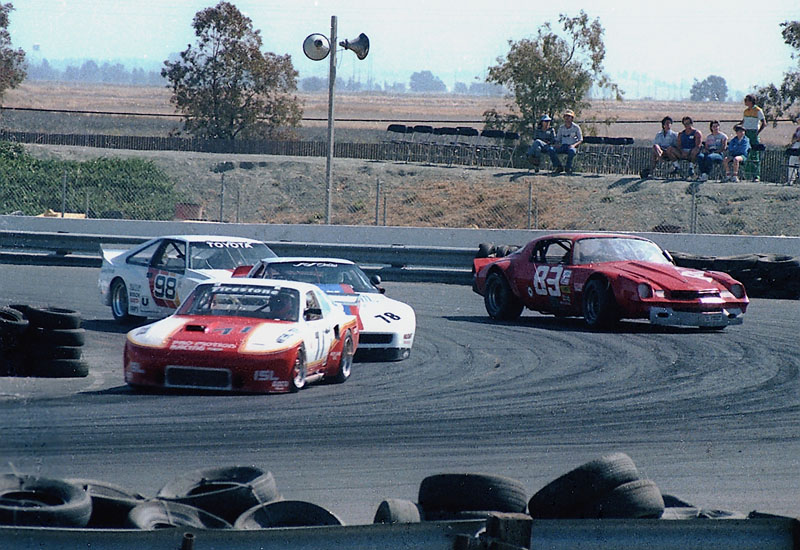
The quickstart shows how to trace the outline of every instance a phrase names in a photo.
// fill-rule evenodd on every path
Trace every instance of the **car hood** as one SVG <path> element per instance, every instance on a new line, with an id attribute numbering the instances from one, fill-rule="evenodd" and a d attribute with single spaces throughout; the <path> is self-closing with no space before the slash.
<path id="1" fill-rule="evenodd" d="M 415 326 L 415 313 L 412 307 L 379 293 L 341 293 L 340 285 L 320 285 L 333 302 L 341 305 L 346 313 L 353 315 L 358 315 L 362 332 L 392 332 L 395 328 L 407 332 L 409 328 Z M 334 293 L 330 293 L 325 287 L 332 286 L 338 287 Z"/>
<path id="2" fill-rule="evenodd" d="M 627 277 L 632 279 L 648 281 L 666 289 L 699 290 L 724 287 L 707 272 L 689 268 L 675 266 L 671 264 L 663 264 L 635 261 L 609 263 L 597 270 Z"/>
<path id="3" fill-rule="evenodd" d="M 145 347 L 161 348 L 170 350 L 207 352 L 238 351 L 242 353 L 269 353 L 293 347 L 299 343 L 301 336 L 296 323 L 284 321 L 255 319 L 242 317 L 175 315 L 154 323 L 134 329 L 128 333 L 128 339 L 131 343 Z"/>

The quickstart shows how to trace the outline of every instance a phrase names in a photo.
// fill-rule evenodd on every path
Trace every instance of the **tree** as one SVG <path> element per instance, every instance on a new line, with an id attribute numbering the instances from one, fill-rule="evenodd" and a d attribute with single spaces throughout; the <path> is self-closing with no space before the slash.
<path id="1" fill-rule="evenodd" d="M 26 72 L 24 68 L 25 54 L 22 49 L 12 49 L 10 34 L 7 29 L 9 24 L 10 12 L 14 9 L 11 3 L 4 4 L 0 3 L 0 106 L 6 90 L 16 88 L 26 78 Z"/>
<path id="2" fill-rule="evenodd" d="M 728 89 L 727 84 L 724 78 L 716 75 L 711 75 L 702 81 L 695 81 L 690 90 L 690 97 L 691 101 L 710 101 L 723 102 L 727 99 Z"/>
<path id="3" fill-rule="evenodd" d="M 792 58 L 798 60 L 798 68 L 785 73 L 782 83 L 778 86 L 771 84 L 761 88 L 757 92 L 759 103 L 763 106 L 767 119 L 775 122 L 780 118 L 785 116 L 796 122 L 800 116 L 800 21 L 786 21 L 781 23 L 783 40 L 796 51 L 791 53 Z"/>
<path id="4" fill-rule="evenodd" d="M 566 109 L 572 109 L 578 115 L 591 104 L 585 99 L 593 84 L 602 89 L 610 89 L 620 101 L 622 93 L 616 84 L 612 83 L 604 73 L 603 64 L 605 53 L 603 38 L 604 30 L 598 19 L 591 21 L 582 9 L 578 16 L 571 18 L 562 13 L 558 18 L 563 32 L 563 36 L 553 31 L 549 22 L 540 26 L 535 38 L 509 42 L 510 49 L 506 57 L 497 59 L 498 64 L 489 68 L 486 80 L 506 88 L 510 91 L 509 114 L 501 114 L 492 109 L 483 114 L 488 124 L 510 126 L 523 132 L 532 129 L 542 114 L 557 116 Z"/>
<path id="5" fill-rule="evenodd" d="M 446 86 L 441 79 L 432 74 L 429 70 L 418 72 L 416 72 L 411 75 L 409 85 L 411 92 L 446 92 L 447 90 Z"/>
<path id="6" fill-rule="evenodd" d="M 182 114 L 187 132 L 199 137 L 225 140 L 280 137 L 288 127 L 298 127 L 303 111 L 294 93 L 297 89 L 297 73 L 288 54 L 282 56 L 261 52 L 262 41 L 259 30 L 253 30 L 251 19 L 245 16 L 231 3 L 222 1 L 214 7 L 197 12 L 192 23 L 198 40 L 195 46 L 188 45 L 176 61 L 165 61 L 161 74 L 167 80 L 172 91 L 171 101 Z"/>

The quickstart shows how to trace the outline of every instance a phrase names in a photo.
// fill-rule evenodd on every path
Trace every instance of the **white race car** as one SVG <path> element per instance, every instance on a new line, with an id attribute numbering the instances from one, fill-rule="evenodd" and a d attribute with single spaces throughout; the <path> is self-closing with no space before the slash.
<path id="1" fill-rule="evenodd" d="M 312 283 L 321 288 L 332 301 L 342 305 L 348 313 L 358 314 L 359 319 L 360 339 L 356 357 L 360 360 L 378 359 L 391 360 L 403 360 L 410 356 L 415 334 L 416 323 L 415 312 L 409 305 L 387 297 L 380 285 L 380 277 L 375 275 L 370 279 L 359 267 L 349 260 L 333 258 L 291 257 L 272 257 L 263 259 L 252 267 L 246 276 L 252 278 L 286 279 Z M 237 272 L 237 277 L 245 268 L 241 267 Z"/>
<path id="2" fill-rule="evenodd" d="M 102 250 L 102 265 L 98 280 L 101 302 L 110 306 L 115 320 L 128 323 L 139 317 L 163 317 L 172 314 L 198 283 L 211 279 L 230 278 L 234 269 L 242 265 L 252 265 L 261 259 L 275 256 L 274 252 L 261 241 L 239 237 L 196 235 L 180 235 L 154 238 L 130 250 Z"/>

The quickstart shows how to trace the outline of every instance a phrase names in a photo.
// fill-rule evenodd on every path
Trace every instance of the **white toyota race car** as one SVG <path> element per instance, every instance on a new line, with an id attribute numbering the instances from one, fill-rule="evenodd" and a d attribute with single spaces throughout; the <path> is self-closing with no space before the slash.
<path id="1" fill-rule="evenodd" d="M 128 323 L 139 317 L 164 317 L 173 313 L 198 283 L 211 279 L 225 279 L 230 277 L 235 268 L 242 265 L 252 265 L 262 259 L 275 256 L 274 252 L 261 241 L 239 237 L 198 235 L 180 235 L 154 238 L 130 250 L 102 250 L 102 265 L 98 280 L 101 302 L 110 306 L 115 320 Z"/>
<path id="2" fill-rule="evenodd" d="M 345 259 L 304 257 L 272 257 L 262 259 L 246 273 L 246 277 L 294 280 L 315 284 L 325 292 L 332 301 L 342 305 L 347 313 L 358 314 L 360 338 L 356 356 L 357 360 L 404 360 L 410 356 L 415 334 L 416 322 L 415 313 L 411 306 L 385 296 L 384 289 L 380 287 L 380 277 L 374 274 L 371 280 L 355 263 Z M 236 270 L 235 276 L 245 276 L 242 267 Z"/>

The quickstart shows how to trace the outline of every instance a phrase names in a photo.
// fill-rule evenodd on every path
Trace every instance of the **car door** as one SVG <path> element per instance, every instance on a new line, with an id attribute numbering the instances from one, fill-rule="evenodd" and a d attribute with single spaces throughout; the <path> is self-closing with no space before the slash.
<path id="1" fill-rule="evenodd" d="M 193 283 L 189 289 L 183 287 L 184 277 L 186 270 L 186 244 L 183 240 L 171 239 L 164 239 L 159 247 L 155 252 L 146 273 L 147 283 L 150 303 L 148 307 L 151 314 L 169 315 L 182 303 L 183 298 L 195 287 Z"/>
<path id="2" fill-rule="evenodd" d="M 303 318 L 307 328 L 306 347 L 307 360 L 309 373 L 317 372 L 326 366 L 329 351 L 333 338 L 333 330 L 330 311 L 324 311 L 321 306 L 321 301 L 315 291 L 307 291 L 305 298 L 305 304 L 303 312 Z"/>
<path id="3" fill-rule="evenodd" d="M 572 270 L 570 266 L 572 242 L 568 239 L 559 238 L 537 241 L 525 257 L 519 259 L 524 262 L 515 276 L 516 283 L 521 294 L 525 296 L 530 307 L 535 310 L 556 312 L 570 308 L 573 303 L 571 287 L 570 283 L 572 274 Z"/>
<path id="4" fill-rule="evenodd" d="M 119 273 L 123 278 L 128 290 L 129 312 L 133 315 L 140 315 L 144 316 L 156 314 L 158 310 L 153 300 L 149 286 L 148 274 L 153 257 L 163 245 L 163 239 L 160 239 L 132 253 L 126 258 L 124 267 Z"/>

